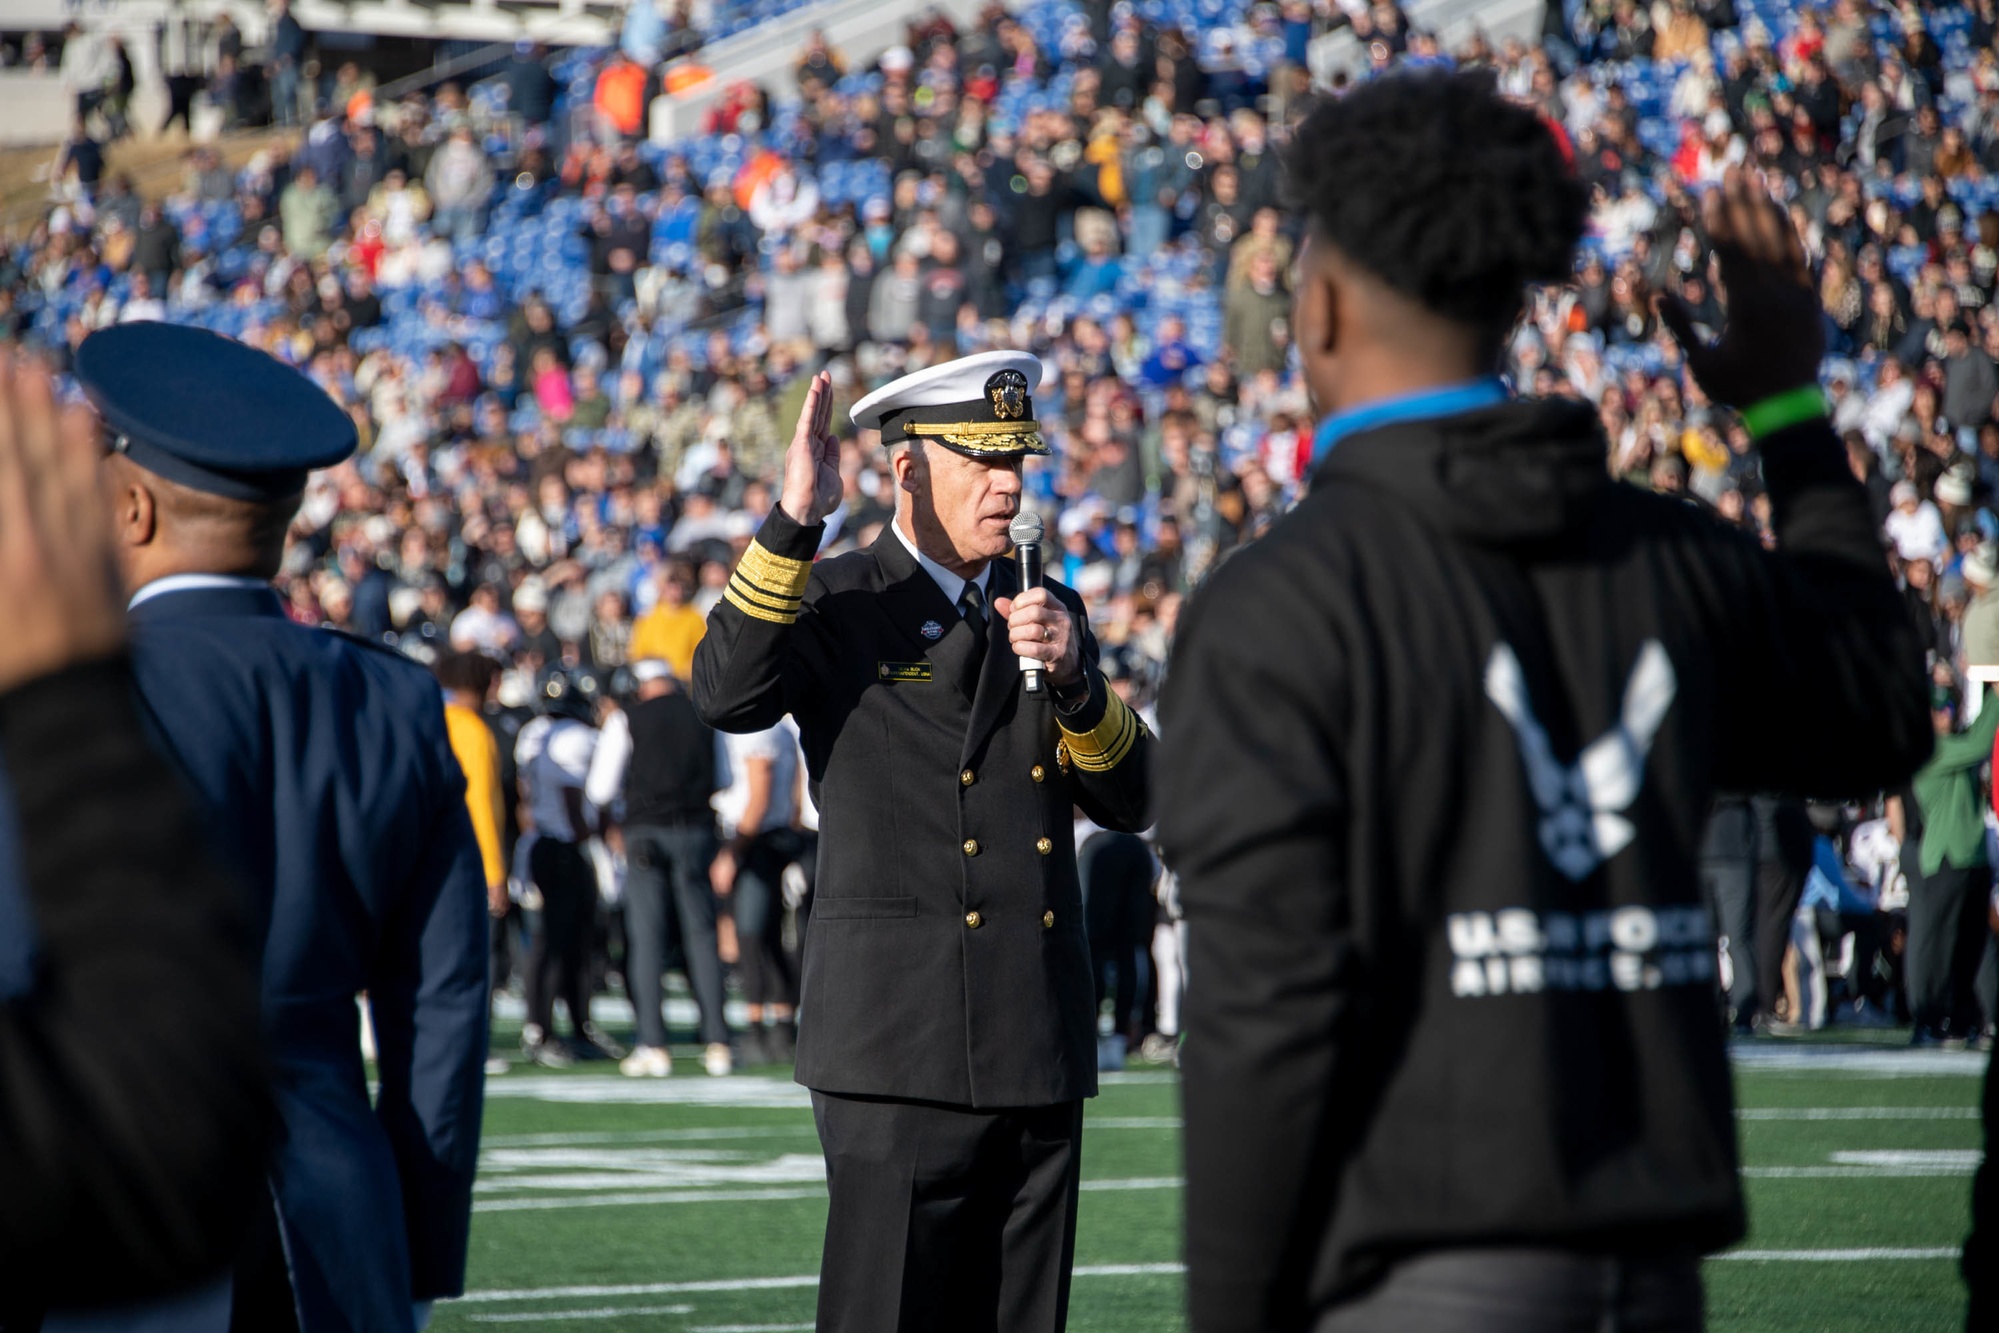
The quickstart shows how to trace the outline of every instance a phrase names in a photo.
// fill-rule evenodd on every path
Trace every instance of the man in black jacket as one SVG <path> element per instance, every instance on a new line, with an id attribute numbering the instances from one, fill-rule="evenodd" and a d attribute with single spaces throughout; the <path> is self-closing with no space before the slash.
<path id="1" fill-rule="evenodd" d="M 1324 454 L 1301 506 L 1220 570 L 1187 612 L 1165 698 L 1159 829 L 1189 920 L 1185 1199 L 1193 1329 L 1332 1332 L 1700 1327 L 1699 1255 L 1738 1239 L 1744 1226 L 1712 925 L 1698 885 L 1698 837 L 1715 788 L 1872 792 L 1911 773 L 1930 748 L 1921 660 L 1815 382 L 1821 322 L 1798 240 L 1757 184 L 1738 176 L 1707 200 L 1706 226 L 1730 300 L 1721 343 L 1699 343 L 1678 306 L 1664 308 L 1710 398 L 1740 408 L 1762 454 L 1780 550 L 1772 554 L 1689 506 L 1612 483 L 1589 404 L 1511 400 L 1491 374 L 1529 283 L 1564 280 L 1585 218 L 1585 196 L 1541 119 L 1467 75 L 1386 78 L 1315 110 L 1297 133 L 1290 173 L 1310 216 L 1294 322 Z"/>
<path id="2" fill-rule="evenodd" d="M 624 709 L 630 756 L 623 777 L 623 837 L 628 864 L 626 917 L 628 948 L 627 980 L 636 1012 L 637 1045 L 620 1067 L 630 1077 L 658 1077 L 672 1072 L 660 991 L 671 922 L 679 942 L 700 1018 L 699 1037 L 710 1058 L 727 1073 L 729 1033 L 717 939 L 717 908 L 708 873 L 716 852 L 715 816 L 709 802 L 718 788 L 715 734 L 701 721 L 690 698 L 678 688 L 668 663 L 648 658 L 633 664 L 638 698 Z M 607 745 L 614 745 L 612 728 L 606 726 Z"/>
<path id="3" fill-rule="evenodd" d="M 816 894 L 805 946 L 796 1078 L 811 1089 L 831 1193 L 817 1325 L 825 1333 L 1058 1333 L 1065 1323 L 1078 1194 L 1083 1099 L 1096 1093 L 1094 990 L 1072 836 L 1074 805 L 1105 827 L 1134 831 L 1147 825 L 1151 735 L 1105 683 L 1078 595 L 1058 583 L 1022 590 L 1009 552 L 1025 454 L 1046 452 L 1032 410 L 1040 363 L 1027 354 L 994 351 L 910 374 L 854 404 L 854 425 L 882 433 L 899 486 L 895 519 L 869 548 L 813 565 L 826 517 L 843 496 L 828 377 L 815 377 L 787 459 L 782 496 L 734 573 L 694 658 L 694 700 L 708 723 L 735 733 L 769 728 L 788 712 L 796 718 L 821 826 Z M 1024 689 L 1022 657 L 1046 674 L 1043 690 Z"/>

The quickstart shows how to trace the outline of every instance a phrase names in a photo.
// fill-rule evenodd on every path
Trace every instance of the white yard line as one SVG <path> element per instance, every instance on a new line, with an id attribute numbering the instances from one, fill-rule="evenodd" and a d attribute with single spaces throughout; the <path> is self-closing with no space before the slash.
<path id="1" fill-rule="evenodd" d="M 594 1195 L 485 1199 L 474 1201 L 473 1213 L 558 1210 L 574 1208 L 694 1203 L 724 1203 L 813 1199 L 826 1197 L 825 1188 L 745 1190 L 680 1190 L 668 1192 L 649 1191 Z"/>
<path id="2" fill-rule="evenodd" d="M 698 1280 L 645 1284 L 583 1285 L 525 1289 L 497 1289 L 469 1292 L 458 1299 L 460 1303 L 519 1302 L 547 1300 L 679 1295 L 792 1289 L 817 1286 L 819 1279 L 814 1275 Z"/>
<path id="3" fill-rule="evenodd" d="M 650 1315 L 684 1315 L 693 1313 L 696 1308 L 690 1305 L 672 1305 L 599 1309 L 579 1309 L 497 1314 L 475 1314 L 467 1316 L 471 1322 L 501 1324 L 548 1322 L 560 1320 L 587 1320 Z"/>
<path id="4" fill-rule="evenodd" d="M 1781 1045 L 1736 1041 L 1729 1048 L 1730 1059 L 1737 1067 L 1781 1072 L 1838 1073 L 1890 1076 L 1983 1076 L 1991 1057 L 1981 1052 L 1831 1045 Z"/>
<path id="5" fill-rule="evenodd" d="M 1747 1121 L 1864 1121 L 1887 1120 L 1977 1120 L 1980 1113 L 1977 1107 L 1917 1107 L 1864 1106 L 1860 1107 L 1776 1107 L 1742 1108 L 1737 1111 L 1738 1118 Z"/>
<path id="6" fill-rule="evenodd" d="M 792 1289 L 818 1286 L 819 1278 L 814 1274 L 784 1277 L 705 1280 L 631 1285 L 573 1286 L 526 1289 L 498 1289 L 469 1292 L 458 1300 L 465 1303 L 515 1302 L 602 1297 L 631 1297 Z M 1177 1275 L 1186 1271 L 1180 1262 L 1080 1265 L 1072 1271 L 1077 1278 Z"/>
<path id="7" fill-rule="evenodd" d="M 708 1127 L 638 1131 L 539 1133 L 482 1136 L 481 1149 L 637 1144 L 644 1143 L 816 1136 L 816 1131 L 808 1122 L 795 1127 L 776 1126 Z"/>
<path id="8" fill-rule="evenodd" d="M 1743 1169 L 1741 1173 L 1747 1179 L 1900 1179 L 1970 1177 L 1975 1168 L 1939 1164 L 1925 1166 L 1885 1167 L 1850 1165 L 1754 1167 Z"/>
<path id="9" fill-rule="evenodd" d="M 825 1198 L 824 1186 L 793 1188 L 637 1190 L 592 1194 L 477 1199 L 473 1206 L 474 1213 L 558 1210 L 618 1206 L 651 1206 L 673 1204 L 778 1201 Z M 1184 1182 L 1177 1177 L 1088 1179 L 1080 1182 L 1080 1189 L 1086 1192 L 1179 1189 Z M 538 1188 L 532 1176 L 519 1182 L 522 1188 Z"/>
<path id="10" fill-rule="evenodd" d="M 1956 1259 L 1962 1254 L 1959 1247 L 1933 1247 L 1929 1248 L 1870 1248 L 1791 1250 L 1737 1250 L 1710 1256 L 1710 1261 L 1841 1263 L 1896 1261 L 1926 1261 Z"/>

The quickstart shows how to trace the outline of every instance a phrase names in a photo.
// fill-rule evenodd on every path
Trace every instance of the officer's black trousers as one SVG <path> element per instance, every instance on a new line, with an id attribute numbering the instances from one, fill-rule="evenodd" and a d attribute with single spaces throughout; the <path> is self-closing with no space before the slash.
<path id="1" fill-rule="evenodd" d="M 1396 1263 L 1374 1288 L 1322 1315 L 1314 1333 L 1696 1333 L 1704 1327 L 1703 1293 L 1698 1258 L 1663 1256 L 1625 1257 L 1551 1249 L 1496 1248 L 1448 1250 L 1416 1255 Z"/>
<path id="2" fill-rule="evenodd" d="M 554 1001 L 560 997 L 569 1009 L 573 1031 L 580 1038 L 583 1024 L 589 1020 L 587 952 L 598 894 L 594 869 L 581 845 L 542 836 L 534 843 L 529 856 L 531 876 L 543 899 L 541 919 L 530 948 L 525 981 L 527 1019 L 552 1038 Z"/>
<path id="3" fill-rule="evenodd" d="M 818 1303 L 818 1333 L 1057 1333 L 1065 1324 L 1074 1250 L 1082 1126 L 1082 1102 L 1020 1110 L 982 1111 L 932 1104 L 838 1096 L 813 1092 L 815 1116 L 827 1163 L 830 1203 Z"/>
<path id="4" fill-rule="evenodd" d="M 1912 1017 L 1919 1027 L 1935 1029 L 1954 1022 L 1963 1036 L 1977 1013 L 1972 986 L 1986 943 L 1986 902 L 1993 875 L 1989 867 L 1959 868 L 1946 864 L 1910 886 L 1905 972 Z"/>

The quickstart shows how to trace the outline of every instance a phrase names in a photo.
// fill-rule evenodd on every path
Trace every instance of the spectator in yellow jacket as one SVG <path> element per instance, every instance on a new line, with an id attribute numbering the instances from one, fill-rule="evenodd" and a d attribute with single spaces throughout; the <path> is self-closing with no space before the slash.
<path id="1" fill-rule="evenodd" d="M 449 652 L 438 661 L 434 671 L 445 694 L 445 714 L 449 743 L 465 775 L 467 803 L 487 882 L 489 910 L 497 918 L 505 915 L 508 908 L 507 870 L 501 843 L 505 821 L 500 781 L 500 752 L 481 710 L 499 679 L 499 665 L 491 658 L 477 651 Z"/>
<path id="2" fill-rule="evenodd" d="M 694 652 L 706 632 L 706 620 L 700 610 L 692 604 L 693 576 L 683 562 L 673 562 L 658 575 L 659 598 L 655 606 L 635 623 L 628 649 L 629 659 L 635 661 L 651 658 L 662 659 L 670 664 L 676 677 L 684 682 L 690 680 Z"/>

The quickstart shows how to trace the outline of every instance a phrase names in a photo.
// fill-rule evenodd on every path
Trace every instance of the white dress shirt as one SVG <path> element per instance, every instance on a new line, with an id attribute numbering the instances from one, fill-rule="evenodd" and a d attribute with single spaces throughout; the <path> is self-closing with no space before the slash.
<path id="1" fill-rule="evenodd" d="M 924 554 L 902 530 L 899 514 L 890 524 L 891 530 L 925 572 L 929 574 L 952 606 L 957 607 L 968 581 Z M 970 583 L 979 588 L 984 602 L 989 606 L 990 599 L 987 595 L 992 566 L 990 562 Z"/>
<path id="2" fill-rule="evenodd" d="M 153 580 L 136 591 L 128 601 L 128 611 L 157 596 L 180 591 L 234 588 L 272 590 L 268 581 L 246 576 L 187 573 L 167 576 Z"/>

